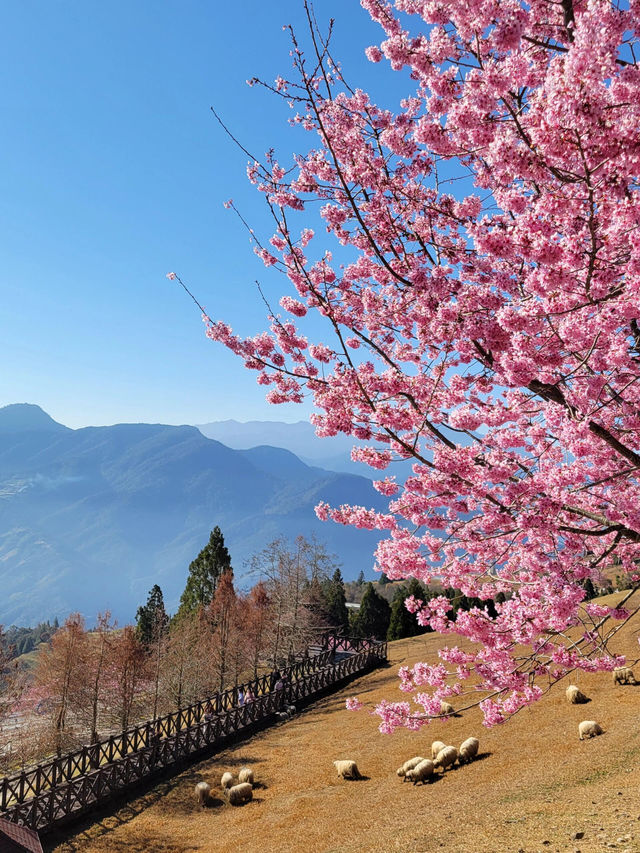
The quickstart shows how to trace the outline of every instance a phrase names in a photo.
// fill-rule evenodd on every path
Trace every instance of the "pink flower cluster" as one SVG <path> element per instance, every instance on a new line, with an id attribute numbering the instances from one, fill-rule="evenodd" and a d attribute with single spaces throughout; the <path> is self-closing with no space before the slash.
<path id="1" fill-rule="evenodd" d="M 441 698 L 471 685 L 488 725 L 499 723 L 538 699 L 548 685 L 571 670 L 608 670 L 614 660 L 607 644 L 618 623 L 636 611 L 635 598 L 613 607 L 584 602 L 586 581 L 598 585 L 610 561 L 637 586 L 640 552 L 640 143 L 639 5 L 598 0 L 569 4 L 480 0 L 445 5 L 438 0 L 361 0 L 383 31 L 382 42 L 366 51 L 370 60 L 408 71 L 414 85 L 396 112 L 379 106 L 365 91 L 344 87 L 324 52 L 307 63 L 297 42 L 292 56 L 300 81 L 271 87 L 297 100 L 298 124 L 317 138 L 287 169 L 269 155 L 265 165 L 253 162 L 248 173 L 276 216 L 275 234 L 256 249 L 263 262 L 286 274 L 292 291 L 280 300 L 288 319 L 270 318 L 270 330 L 242 339 L 221 321 L 207 321 L 207 335 L 240 355 L 274 403 L 313 399 L 315 431 L 323 437 L 343 433 L 361 441 L 352 456 L 380 471 L 409 458 L 413 469 L 403 484 L 394 475 L 377 481 L 376 489 L 389 498 L 388 513 L 362 506 L 317 506 L 318 518 L 385 532 L 376 551 L 377 566 L 391 578 L 415 577 L 477 600 L 472 608 L 455 610 L 446 596 L 406 603 L 421 625 L 464 638 L 472 651 L 443 647 L 440 663 L 425 663 L 400 674 L 404 692 L 428 684 L 434 692 L 415 694 L 415 702 L 379 704 L 382 730 L 423 725 Z M 338 264 L 305 224 L 304 208 L 316 201 Z M 319 340 L 309 314 L 324 322 L 326 340 Z"/>

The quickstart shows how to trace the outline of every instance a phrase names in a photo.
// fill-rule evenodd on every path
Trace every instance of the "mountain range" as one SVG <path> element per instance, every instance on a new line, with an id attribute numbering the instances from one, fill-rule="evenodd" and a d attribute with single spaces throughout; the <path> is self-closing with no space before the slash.
<path id="1" fill-rule="evenodd" d="M 352 473 L 369 478 L 373 476 L 373 470 L 366 465 L 352 461 L 350 457 L 351 450 L 356 442 L 353 438 L 342 434 L 332 437 L 318 438 L 312 425 L 307 421 L 288 423 L 277 421 L 255 421 L 241 422 L 234 420 L 224 420 L 197 425 L 203 435 L 221 442 L 234 449 L 247 449 L 260 445 L 268 445 L 287 449 L 308 465 L 317 466 L 331 470 Z"/>
<path id="2" fill-rule="evenodd" d="M 17 403 L 0 409 L 0 624 L 29 624 L 80 610 L 91 622 L 98 611 L 110 610 L 121 622 L 131 620 L 154 582 L 161 585 L 169 611 L 175 610 L 191 561 L 207 541 L 211 528 L 221 526 L 231 556 L 239 586 L 252 583 L 246 576 L 246 561 L 275 538 L 316 535 L 336 556 L 347 579 L 371 568 L 378 534 L 318 521 L 312 508 L 320 501 L 358 504 L 383 509 L 386 504 L 367 478 L 306 464 L 290 451 L 261 442 L 247 449 L 234 449 L 204 435 L 197 427 L 154 424 L 125 424 L 72 430 L 56 422 L 38 406 Z"/>

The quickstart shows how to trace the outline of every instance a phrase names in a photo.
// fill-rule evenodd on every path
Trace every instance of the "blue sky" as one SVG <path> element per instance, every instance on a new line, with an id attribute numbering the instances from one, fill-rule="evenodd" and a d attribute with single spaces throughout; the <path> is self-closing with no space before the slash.
<path id="1" fill-rule="evenodd" d="M 299 420 L 309 413 L 302 407 L 268 407 L 254 377 L 236 358 L 205 338 L 197 310 L 165 273 L 175 269 L 189 285 L 212 316 L 224 319 L 241 333 L 255 333 L 264 327 L 264 309 L 253 284 L 257 277 L 273 295 L 280 292 L 280 280 L 270 279 L 234 215 L 222 206 L 230 196 L 258 231 L 266 220 L 260 196 L 245 178 L 246 158 L 224 135 L 209 110 L 212 104 L 246 146 L 260 155 L 272 145 L 286 157 L 316 144 L 314 138 L 288 128 L 288 108 L 263 90 L 244 83 L 255 75 L 270 81 L 291 69 L 285 23 L 303 28 L 302 0 L 242 0 L 232 3 L 143 0 L 103 3 L 22 0 L 3 9 L 1 172 L 0 203 L 1 299 L 0 324 L 4 356 L 0 379 L 0 403 L 37 402 L 56 419 L 72 427 L 123 422 L 197 423 L 228 418 Z M 380 32 L 355 0 L 315 0 L 318 21 L 336 18 L 335 49 L 351 82 L 388 94 L 389 69 L 366 62 L 363 48 L 379 41 Z"/>

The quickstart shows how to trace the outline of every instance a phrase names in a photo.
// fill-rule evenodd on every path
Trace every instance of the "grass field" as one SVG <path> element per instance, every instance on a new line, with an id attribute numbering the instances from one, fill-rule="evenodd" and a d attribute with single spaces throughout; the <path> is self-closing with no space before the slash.
<path id="1" fill-rule="evenodd" d="M 447 722 L 436 722 L 416 733 L 379 734 L 376 719 L 365 711 L 347 712 L 344 707 L 345 697 L 356 694 L 369 705 L 384 697 L 399 698 L 396 673 L 399 666 L 421 660 L 434 660 L 441 637 L 434 634 L 390 644 L 390 667 L 362 677 L 341 692 L 319 701 L 294 718 L 191 768 L 97 822 L 84 822 L 63 840 L 52 841 L 45 849 L 57 853 L 232 853 L 393 853 L 438 853 L 502 853 L 640 851 L 640 687 L 614 687 L 610 673 L 575 675 L 573 680 L 592 700 L 585 706 L 567 704 L 563 681 L 534 707 L 521 712 L 507 724 L 487 731 L 477 708 Z M 480 756 L 473 764 L 450 770 L 430 784 L 414 786 L 399 781 L 395 770 L 408 756 L 429 754 L 431 741 L 437 739 L 456 745 L 471 734 L 480 738 Z M 218 790 L 223 770 L 236 770 L 244 764 L 252 765 L 258 782 L 252 802 L 241 808 L 227 806 Z M 638 620 L 630 620 L 616 640 L 615 651 L 638 658 Z M 359 782 L 338 780 L 331 761 L 340 758 L 354 758 L 365 778 Z M 598 719 L 606 734 L 581 743 L 576 728 L 582 719 Z M 193 786 L 202 779 L 212 785 L 212 801 L 204 811 L 197 806 Z"/>

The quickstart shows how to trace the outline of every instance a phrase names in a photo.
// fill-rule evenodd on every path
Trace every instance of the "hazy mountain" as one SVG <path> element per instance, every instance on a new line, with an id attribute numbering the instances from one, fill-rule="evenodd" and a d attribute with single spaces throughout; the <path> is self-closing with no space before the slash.
<path id="1" fill-rule="evenodd" d="M 341 434 L 334 437 L 318 438 L 312 425 L 305 421 L 290 423 L 275 421 L 258 421 L 240 422 L 233 420 L 226 420 L 198 425 L 198 429 L 207 437 L 217 440 L 234 449 L 247 449 L 264 444 L 287 449 L 309 465 L 316 465 L 329 470 L 355 473 L 369 478 L 373 476 L 372 469 L 365 465 L 351 461 L 350 454 L 355 442 L 352 438 Z"/>
<path id="2" fill-rule="evenodd" d="M 213 525 L 221 526 L 239 580 L 245 570 L 245 561 L 275 537 L 316 534 L 341 561 L 346 579 L 372 566 L 372 552 L 379 535 L 318 521 L 312 508 L 321 500 L 383 508 L 385 504 L 366 478 L 311 467 L 286 450 L 265 446 L 239 451 L 207 438 L 195 427 L 131 424 L 73 430 L 55 422 L 38 407 L 24 404 L 0 408 L 0 624 L 27 624 L 79 610 L 92 619 L 98 610 L 110 609 L 120 620 L 131 620 L 153 584 L 160 583 L 170 608 L 175 608 L 186 579 L 188 565 L 207 540 Z"/>
<path id="3" fill-rule="evenodd" d="M 308 421 L 300 421 L 293 423 L 274 421 L 257 421 L 241 422 L 234 420 L 225 420 L 196 426 L 206 437 L 217 440 L 234 449 L 248 449 L 264 444 L 289 450 L 305 463 L 333 471 L 352 473 L 370 479 L 376 479 L 382 476 L 395 475 L 399 482 L 403 482 L 411 473 L 411 461 L 394 462 L 382 473 L 364 464 L 351 461 L 351 451 L 354 445 L 365 444 L 343 434 L 331 437 L 321 438 L 316 436 L 314 427 Z"/>

